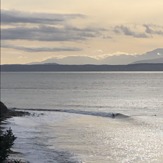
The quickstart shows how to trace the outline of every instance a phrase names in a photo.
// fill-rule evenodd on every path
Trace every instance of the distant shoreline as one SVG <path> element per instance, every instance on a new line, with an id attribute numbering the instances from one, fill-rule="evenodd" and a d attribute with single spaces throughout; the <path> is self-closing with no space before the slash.
<path id="1" fill-rule="evenodd" d="M 69 65 L 51 64 L 35 64 L 31 65 L 21 64 L 10 64 L 0 65 L 1 72 L 38 72 L 42 71 L 47 72 L 61 72 L 66 71 L 64 72 L 73 71 L 77 72 L 84 71 L 163 71 L 163 63 L 156 63 L 158 64 L 152 63 L 148 63 L 144 64 L 138 64 L 120 65 L 90 65 Z"/>

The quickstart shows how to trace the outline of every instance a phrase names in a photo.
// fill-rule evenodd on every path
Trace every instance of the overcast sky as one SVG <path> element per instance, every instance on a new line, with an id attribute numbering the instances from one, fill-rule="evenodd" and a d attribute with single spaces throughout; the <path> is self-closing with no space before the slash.
<path id="1" fill-rule="evenodd" d="M 76 56 L 87 56 L 96 58 L 100 58 L 111 55 L 120 54 L 132 54 L 143 53 L 154 49 L 163 47 L 163 0 L 86 0 L 17 0 L 1 0 L 1 63 L 24 63 L 41 61 L 53 57 Z"/>

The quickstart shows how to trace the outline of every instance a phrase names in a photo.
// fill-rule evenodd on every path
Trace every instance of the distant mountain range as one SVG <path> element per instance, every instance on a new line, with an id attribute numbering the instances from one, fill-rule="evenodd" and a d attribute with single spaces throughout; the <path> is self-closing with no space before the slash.
<path id="1" fill-rule="evenodd" d="M 163 57 L 161 58 L 159 58 L 147 60 L 142 60 L 134 62 L 134 64 L 143 63 L 163 63 Z"/>
<path id="2" fill-rule="evenodd" d="M 159 48 L 161 49 L 156 49 L 152 51 L 145 53 L 141 55 L 123 55 L 125 54 L 120 55 L 112 56 L 99 60 L 97 60 L 93 58 L 88 57 L 76 56 L 67 57 L 60 59 L 53 58 L 40 62 L 28 64 L 12 64 L 0 65 L 0 70 L 3 72 L 15 72 L 36 71 L 45 71 L 43 72 L 52 71 L 103 71 L 163 71 L 163 48 Z"/>
<path id="3" fill-rule="evenodd" d="M 140 63 L 163 63 L 163 48 L 159 48 L 152 51 L 148 52 L 147 52 L 143 54 L 132 55 L 128 55 L 124 54 L 111 56 L 101 59 L 97 59 L 85 56 L 70 56 L 59 59 L 57 58 L 52 58 L 45 60 L 41 62 L 33 63 L 29 63 L 32 64 L 47 64 L 51 63 L 67 65 L 81 65 L 88 64 L 101 65 L 105 64 L 110 65 L 122 65 Z"/>

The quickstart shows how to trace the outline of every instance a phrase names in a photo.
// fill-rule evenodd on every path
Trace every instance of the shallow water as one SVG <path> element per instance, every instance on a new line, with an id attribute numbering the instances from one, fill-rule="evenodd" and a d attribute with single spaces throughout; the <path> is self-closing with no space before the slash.
<path id="1" fill-rule="evenodd" d="M 8 120 L 16 136 L 18 137 L 14 146 L 14 150 L 21 152 L 26 160 L 34 163 L 54 162 L 54 160 L 57 162 L 92 162 L 96 163 L 103 162 L 163 162 L 160 158 L 163 154 L 163 121 L 155 116 L 151 117 L 132 117 L 123 119 L 115 118 L 106 118 L 95 116 L 64 113 L 52 112 L 44 112 L 44 115 L 39 115 L 36 111 L 36 115 L 31 117 L 15 117 Z"/>
<path id="2" fill-rule="evenodd" d="M 14 117 L 7 120 L 7 126 L 11 126 L 17 138 L 14 146 L 14 150 L 21 153 L 18 157 L 23 158 L 33 163 L 39 163 L 54 162 L 63 163 L 67 162 L 106 163 L 111 162 L 115 163 L 124 162 L 163 162 L 163 73 L 46 73 L 2 73 L 2 100 L 10 107 L 27 110 L 32 113 L 32 116 L 20 117 Z M 121 113 L 114 117 L 112 113 Z"/>

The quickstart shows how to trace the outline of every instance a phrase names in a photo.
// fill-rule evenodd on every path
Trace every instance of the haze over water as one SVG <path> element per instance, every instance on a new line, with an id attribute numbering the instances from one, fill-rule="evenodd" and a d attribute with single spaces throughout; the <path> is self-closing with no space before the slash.
<path id="1" fill-rule="evenodd" d="M 110 72 L 93 72 L 51 73 L 30 73 L 1 73 L 1 99 L 8 107 L 27 110 L 32 113 L 36 113 L 32 116 L 24 117 L 15 117 L 8 120 L 9 124 L 13 130 L 14 134 L 18 137 L 13 149 L 21 153 L 19 157 L 34 163 L 55 162 L 84 162 L 88 163 L 129 162 L 163 162 L 163 109 L 163 72 L 156 73 L 150 72 L 118 72 L 114 73 Z M 112 118 L 113 113 L 121 113 Z"/>

